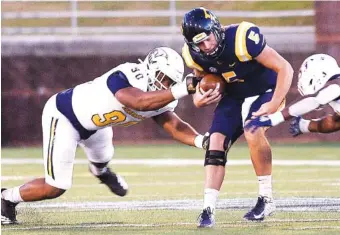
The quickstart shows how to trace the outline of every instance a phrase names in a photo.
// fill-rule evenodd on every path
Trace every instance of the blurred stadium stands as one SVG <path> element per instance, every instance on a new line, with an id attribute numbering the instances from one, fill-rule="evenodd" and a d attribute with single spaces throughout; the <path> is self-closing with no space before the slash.
<path id="1" fill-rule="evenodd" d="M 223 24 L 228 24 L 247 20 L 259 25 L 266 36 L 268 42 L 278 50 L 283 51 L 297 51 L 304 52 L 314 50 L 315 40 L 315 28 L 313 24 L 314 11 L 312 2 L 299 3 L 291 2 L 276 3 L 276 5 L 283 5 L 281 9 L 271 3 L 262 2 L 262 6 L 257 2 L 249 1 L 245 2 L 197 1 L 188 2 L 171 0 L 167 1 L 141 1 L 85 2 L 73 0 L 62 2 L 40 1 L 15 1 L 3 0 L 2 5 L 2 30 L 3 54 L 31 54 L 33 50 L 43 43 L 49 43 L 54 42 L 58 45 L 54 51 L 48 50 L 49 53 L 89 54 L 93 53 L 108 54 L 118 54 L 131 52 L 131 47 L 134 47 L 136 53 L 145 53 L 155 44 L 169 46 L 179 50 L 183 42 L 179 27 L 183 14 L 193 7 L 202 6 L 212 9 L 220 19 Z M 103 43 L 110 48 L 114 46 L 115 50 L 102 50 L 97 46 Z M 139 42 L 140 46 L 132 46 Z M 64 46 L 68 49 L 60 50 Z M 17 46 L 23 44 L 22 48 Z"/>

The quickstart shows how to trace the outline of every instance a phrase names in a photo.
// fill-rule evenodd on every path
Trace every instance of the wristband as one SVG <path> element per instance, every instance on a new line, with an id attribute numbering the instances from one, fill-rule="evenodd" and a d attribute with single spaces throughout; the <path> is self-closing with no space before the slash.
<path id="1" fill-rule="evenodd" d="M 301 132 L 304 133 L 308 133 L 310 132 L 308 128 L 311 121 L 309 120 L 301 119 L 299 122 L 299 127 Z"/>
<path id="2" fill-rule="evenodd" d="M 188 91 L 187 88 L 186 83 L 178 83 L 174 85 L 173 85 L 170 89 L 174 98 L 176 99 L 174 100 L 177 100 L 184 97 L 188 95 Z"/>
<path id="3" fill-rule="evenodd" d="M 276 113 L 268 115 L 269 119 L 270 118 L 272 126 L 275 126 L 285 121 L 283 116 L 282 113 L 283 112 L 276 112 Z"/>
<path id="4" fill-rule="evenodd" d="M 204 136 L 202 135 L 197 135 L 194 140 L 194 145 L 198 148 L 203 148 L 202 143 L 203 145 L 203 140 Z"/>

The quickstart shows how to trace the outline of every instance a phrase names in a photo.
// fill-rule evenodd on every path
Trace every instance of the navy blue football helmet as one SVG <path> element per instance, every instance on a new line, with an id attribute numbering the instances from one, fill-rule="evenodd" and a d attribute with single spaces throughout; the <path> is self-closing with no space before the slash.
<path id="1" fill-rule="evenodd" d="M 199 8 L 195 8 L 185 14 L 182 23 L 182 33 L 185 38 L 185 41 L 188 45 L 190 49 L 200 53 L 204 56 L 214 58 L 218 58 L 223 51 L 224 47 L 224 38 L 225 36 L 224 31 L 219 21 L 213 12 L 207 9 L 201 7 Z M 217 48 L 211 54 L 207 54 L 199 50 L 198 44 L 207 38 L 212 32 L 214 34 L 217 41 Z"/>

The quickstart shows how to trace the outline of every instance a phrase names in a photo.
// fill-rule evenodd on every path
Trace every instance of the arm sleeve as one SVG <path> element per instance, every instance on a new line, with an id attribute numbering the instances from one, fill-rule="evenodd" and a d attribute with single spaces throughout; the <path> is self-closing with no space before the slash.
<path id="1" fill-rule="evenodd" d="M 259 55 L 262 51 L 266 45 L 266 41 L 262 33 L 261 33 L 259 28 L 255 25 L 251 23 L 247 22 L 242 22 L 238 27 L 236 31 L 235 40 L 235 53 L 239 61 L 243 62 L 251 60 Z"/>
<path id="2" fill-rule="evenodd" d="M 119 90 L 123 88 L 130 87 L 131 87 L 131 85 L 128 81 L 127 77 L 122 72 L 118 71 L 116 71 L 109 76 L 107 80 L 107 85 L 108 87 L 114 95 L 118 90 Z"/>
<path id="3" fill-rule="evenodd" d="M 336 84 L 332 84 L 323 89 L 314 97 L 309 97 L 305 98 L 294 104 L 290 106 L 288 111 L 291 116 L 300 116 L 304 114 L 308 113 L 314 110 L 320 106 L 323 105 L 327 104 L 336 99 L 340 96 L 340 86 Z"/>
<path id="4" fill-rule="evenodd" d="M 290 106 L 288 109 L 289 115 L 297 117 L 303 115 L 312 111 L 319 107 L 320 105 L 315 97 L 307 97 Z"/>
<path id="5" fill-rule="evenodd" d="M 337 84 L 332 84 L 325 88 L 320 91 L 316 97 L 317 100 L 320 105 L 324 105 L 329 103 L 330 102 L 336 100 L 339 96 L 340 98 L 340 86 Z"/>

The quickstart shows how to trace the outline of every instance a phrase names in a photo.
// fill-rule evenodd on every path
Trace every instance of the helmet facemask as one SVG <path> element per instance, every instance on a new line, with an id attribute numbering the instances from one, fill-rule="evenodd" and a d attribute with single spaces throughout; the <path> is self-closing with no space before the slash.
<path id="1" fill-rule="evenodd" d="M 164 90 L 168 89 L 176 83 L 170 78 L 166 75 L 160 71 L 157 71 L 155 76 L 151 76 L 155 78 L 154 79 L 150 79 L 149 77 L 148 84 L 148 91 Z"/>

